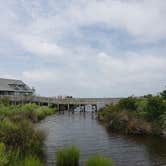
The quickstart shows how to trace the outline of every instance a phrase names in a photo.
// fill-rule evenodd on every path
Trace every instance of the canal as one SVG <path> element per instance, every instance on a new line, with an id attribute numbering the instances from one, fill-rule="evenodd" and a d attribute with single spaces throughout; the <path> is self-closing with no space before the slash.
<path id="1" fill-rule="evenodd" d="M 55 154 L 57 149 L 70 145 L 75 145 L 79 147 L 81 151 L 81 164 L 91 155 L 97 154 L 101 154 L 112 158 L 116 165 L 117 166 L 166 166 L 166 140 L 160 139 L 155 137 L 133 136 L 126 136 L 113 133 L 109 131 L 95 119 L 95 115 L 90 112 L 83 113 L 77 112 L 73 114 L 65 111 L 65 114 L 61 114 L 48 117 L 40 123 L 38 127 L 45 131 L 47 136 L 46 142 L 45 142 L 48 160 L 47 159 L 48 166 L 55 166 Z"/>

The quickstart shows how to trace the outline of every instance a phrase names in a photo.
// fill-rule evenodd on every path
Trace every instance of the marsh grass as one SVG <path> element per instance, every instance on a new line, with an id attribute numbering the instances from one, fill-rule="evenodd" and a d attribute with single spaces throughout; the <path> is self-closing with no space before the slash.
<path id="1" fill-rule="evenodd" d="M 84 166 L 114 166 L 114 165 L 111 159 L 98 155 L 94 156 L 93 156 L 88 159 L 85 163 Z"/>
<path id="2" fill-rule="evenodd" d="M 27 155 L 29 156 L 25 156 L 25 158 L 21 158 L 18 156 L 14 157 L 13 155 L 13 160 L 11 160 L 9 164 L 6 166 L 45 166 L 44 162 L 42 162 L 39 158 L 34 155 Z"/>
<path id="3" fill-rule="evenodd" d="M 56 111 L 55 109 L 48 107 L 42 106 L 44 107 L 39 107 L 36 111 L 36 113 L 38 120 L 41 120 L 45 118 L 46 116 L 54 114 Z"/>
<path id="4" fill-rule="evenodd" d="M 23 166 L 44 166 L 44 164 L 35 156 L 28 156 L 28 158 L 27 156 L 23 162 Z M 21 166 L 21 165 L 20 164 L 20 166 Z"/>
<path id="5" fill-rule="evenodd" d="M 56 156 L 56 162 L 57 166 L 78 166 L 79 164 L 79 162 L 80 152 L 78 148 L 74 146 L 69 146 L 71 147 L 67 147 L 63 149 L 57 151 Z"/>
<path id="6" fill-rule="evenodd" d="M 0 120 L 6 117 L 7 117 L 14 120 L 19 121 L 21 119 L 26 119 L 32 121 L 34 123 L 38 122 L 40 120 L 44 119 L 46 116 L 51 115 L 56 113 L 56 109 L 55 108 L 51 108 L 46 106 L 39 106 L 35 104 L 23 104 L 25 105 L 9 106 L 0 105 Z"/>
<path id="7" fill-rule="evenodd" d="M 50 107 L 43 106 L 39 106 L 35 104 L 28 104 L 13 106 L 9 105 L 8 99 L 4 99 L 0 101 L 0 142 L 0 166 L 43 166 L 43 165 L 45 158 L 44 150 L 43 149 L 44 145 L 45 133 L 37 129 L 35 129 L 34 124 L 40 120 L 44 119 L 46 116 L 51 115 L 56 113 L 56 109 L 54 109 Z"/>
<path id="8" fill-rule="evenodd" d="M 5 166 L 9 161 L 8 162 L 8 157 L 6 152 L 6 148 L 4 143 L 0 143 L 0 166 Z"/>

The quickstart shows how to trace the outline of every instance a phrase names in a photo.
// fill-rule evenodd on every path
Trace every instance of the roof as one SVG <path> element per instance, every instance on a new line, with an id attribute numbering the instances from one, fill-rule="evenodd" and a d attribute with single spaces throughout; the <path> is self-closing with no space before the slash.
<path id="1" fill-rule="evenodd" d="M 32 92 L 32 89 L 22 81 L 21 80 L 9 79 L 0 78 L 0 91 L 8 91 L 23 92 Z"/>

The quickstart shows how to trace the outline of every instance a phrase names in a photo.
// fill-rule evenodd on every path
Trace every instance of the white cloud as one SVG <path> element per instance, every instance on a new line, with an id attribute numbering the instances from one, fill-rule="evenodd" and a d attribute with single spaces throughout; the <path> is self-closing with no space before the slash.
<path id="1" fill-rule="evenodd" d="M 28 28 L 30 29 L 32 28 L 34 32 L 39 33 L 46 32 L 47 35 L 52 34 L 57 35 L 61 35 L 65 33 L 78 33 L 80 26 L 88 26 L 98 24 L 103 24 L 111 28 L 127 31 L 129 34 L 139 38 L 139 40 L 142 40 L 150 42 L 155 42 L 162 39 L 165 39 L 166 33 L 166 24 L 165 20 L 166 14 L 166 2 L 162 0 L 151 0 L 135 1 L 131 0 L 127 1 L 117 0 L 118 1 L 110 0 L 105 0 L 99 1 L 93 0 L 89 1 L 78 0 L 80 1 L 71 1 L 64 10 L 57 10 L 61 12 L 56 12 L 57 8 L 56 4 L 53 11 L 48 13 L 49 17 L 41 17 L 36 13 L 37 17 L 33 20 Z M 52 14 L 52 12 L 54 11 L 56 13 Z"/>
<path id="2" fill-rule="evenodd" d="M 27 80 L 28 82 L 28 80 L 32 82 L 38 82 L 45 81 L 43 82 L 55 81 L 57 78 L 56 74 L 48 70 L 38 69 L 30 71 L 24 71 L 22 74 L 23 79 Z"/>
<path id="3" fill-rule="evenodd" d="M 63 53 L 63 48 L 59 46 L 54 42 L 50 42 L 43 39 L 37 38 L 39 37 L 31 36 L 27 36 L 23 35 L 25 36 L 18 36 L 17 38 L 24 50 L 25 50 L 35 55 L 40 56 L 46 57 L 46 58 L 50 56 L 56 57 L 57 56 L 61 56 Z"/>
<path id="4" fill-rule="evenodd" d="M 125 96 L 133 94 L 138 95 L 142 95 L 148 93 L 154 93 L 159 91 L 164 88 L 165 84 L 164 80 L 166 79 L 164 71 L 166 70 L 166 58 L 162 56 L 158 57 L 150 55 L 143 55 L 145 54 L 138 55 L 135 53 L 128 53 L 122 57 L 118 57 L 112 56 L 103 52 L 98 54 L 96 59 L 90 58 L 86 66 L 82 66 L 80 63 L 72 66 L 64 66 L 63 70 L 59 70 L 55 67 L 50 69 L 44 69 L 41 71 L 37 69 L 31 71 L 27 71 L 23 73 L 23 77 L 25 80 L 29 80 L 47 95 L 64 94 L 87 97 L 87 93 L 89 97 L 94 97 L 97 95 L 102 96 Z M 45 90 L 44 88 L 46 81 L 48 86 Z M 90 64 L 92 66 L 88 66 Z"/>

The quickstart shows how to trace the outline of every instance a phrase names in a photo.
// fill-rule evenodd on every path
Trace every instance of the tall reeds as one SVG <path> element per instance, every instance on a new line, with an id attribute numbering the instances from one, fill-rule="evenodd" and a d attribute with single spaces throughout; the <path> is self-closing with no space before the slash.
<path id="1" fill-rule="evenodd" d="M 59 166 L 78 166 L 79 164 L 79 162 L 80 152 L 78 148 L 74 146 L 69 146 L 71 147 L 67 147 L 63 149 L 57 151 L 56 156 L 56 165 Z"/>

